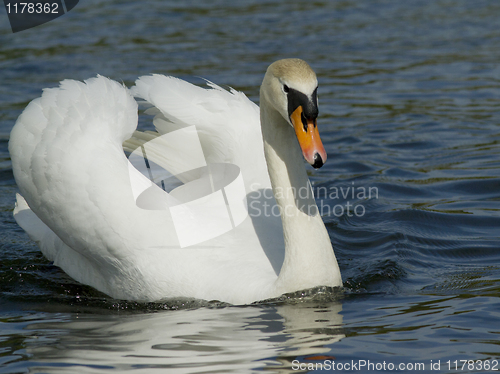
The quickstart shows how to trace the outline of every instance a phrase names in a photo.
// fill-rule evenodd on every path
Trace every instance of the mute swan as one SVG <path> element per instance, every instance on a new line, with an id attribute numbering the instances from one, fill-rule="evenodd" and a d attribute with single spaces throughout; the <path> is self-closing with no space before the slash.
<path id="1" fill-rule="evenodd" d="M 32 101 L 19 117 L 11 133 L 9 146 L 15 178 L 20 190 L 14 212 L 15 220 L 39 246 L 46 257 L 77 281 L 91 286 L 115 298 L 142 301 L 155 301 L 171 297 L 188 297 L 242 304 L 279 296 L 286 293 L 319 286 L 342 286 L 341 276 L 328 233 L 317 209 L 302 158 L 317 169 L 326 161 L 326 154 L 318 134 L 317 77 L 308 64 L 300 59 L 286 59 L 270 64 L 260 90 L 260 126 L 259 108 L 238 91 L 229 92 L 209 82 L 210 89 L 201 88 L 175 78 L 156 75 L 141 77 L 130 91 L 118 83 L 101 76 L 81 82 L 65 79 L 58 88 L 45 89 L 41 97 Z M 241 172 L 247 204 L 256 203 L 257 208 L 232 230 L 199 244 L 180 246 L 172 216 L 166 210 L 144 209 L 139 206 L 132 191 L 134 185 L 150 182 L 145 176 L 131 167 L 123 149 L 143 145 L 151 135 L 137 132 L 138 108 L 132 94 L 156 107 L 155 126 L 160 135 L 195 125 L 206 164 L 227 163 L 236 165 Z M 177 141 L 170 164 L 175 165 L 192 159 L 193 151 Z M 156 193 L 169 195 L 154 186 Z"/>

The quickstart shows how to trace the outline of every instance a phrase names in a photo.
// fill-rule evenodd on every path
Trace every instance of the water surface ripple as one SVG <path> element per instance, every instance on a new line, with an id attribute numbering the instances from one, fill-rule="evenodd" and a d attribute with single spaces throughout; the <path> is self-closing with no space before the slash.
<path id="1" fill-rule="evenodd" d="M 297 362 L 313 366 L 327 359 L 341 364 L 365 359 L 375 363 L 425 363 L 427 373 L 431 364 L 440 361 L 440 372 L 454 372 L 447 360 L 500 360 L 499 342 L 500 244 L 500 55 L 499 2 L 483 0 L 351 1 L 246 0 L 235 2 L 162 1 L 130 2 L 91 0 L 79 3 L 68 15 L 34 29 L 12 34 L 6 22 L 0 24 L 0 354 L 0 373 L 99 373 L 113 371 L 196 373 L 249 372 L 295 372 Z M 16 187 L 7 148 L 9 133 L 20 111 L 46 87 L 54 87 L 62 78 L 86 79 L 98 73 L 131 85 L 138 76 L 151 73 L 171 74 L 201 85 L 200 77 L 241 90 L 257 103 L 262 74 L 269 63 L 282 57 L 299 57 L 309 61 L 319 76 L 320 130 L 329 158 L 323 169 L 308 169 L 342 271 L 345 290 L 341 295 L 322 288 L 244 307 L 228 306 L 215 301 L 175 300 L 146 304 L 115 300 L 79 284 L 48 262 L 12 218 Z M 459 372 L 481 372 L 477 363 Z M 141 129 L 152 128 L 145 118 L 140 120 Z"/>

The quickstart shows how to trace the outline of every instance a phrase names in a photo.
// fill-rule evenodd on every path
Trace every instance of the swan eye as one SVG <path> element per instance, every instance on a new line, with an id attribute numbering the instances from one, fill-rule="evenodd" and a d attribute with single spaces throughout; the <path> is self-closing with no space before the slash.
<path id="1" fill-rule="evenodd" d="M 290 90 L 288 86 L 287 85 L 283 85 L 283 90 L 285 93 L 289 93 Z"/>

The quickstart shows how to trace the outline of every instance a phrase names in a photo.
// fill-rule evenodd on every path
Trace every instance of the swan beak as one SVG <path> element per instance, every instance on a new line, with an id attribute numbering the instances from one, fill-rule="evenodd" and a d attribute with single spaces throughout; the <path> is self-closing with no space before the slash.
<path id="1" fill-rule="evenodd" d="M 302 106 L 300 105 L 290 114 L 290 119 L 294 127 L 297 138 L 305 159 L 310 165 L 317 169 L 321 167 L 326 161 L 327 155 L 319 135 L 316 119 L 309 119 L 304 116 Z"/>

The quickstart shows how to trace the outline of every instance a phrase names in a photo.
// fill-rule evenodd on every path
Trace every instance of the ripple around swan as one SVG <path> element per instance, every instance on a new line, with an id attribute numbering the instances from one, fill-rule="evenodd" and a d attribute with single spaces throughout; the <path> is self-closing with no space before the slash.
<path id="1" fill-rule="evenodd" d="M 490 264 L 500 263 L 500 237 L 498 233 L 500 222 L 498 199 L 500 193 L 498 178 L 481 178 L 435 181 L 416 183 L 415 173 L 393 168 L 390 174 L 357 177 L 341 181 L 318 181 L 314 186 L 331 192 L 334 185 L 338 189 L 354 189 L 356 193 L 320 195 L 320 204 L 331 208 L 337 205 L 347 208 L 339 215 L 340 210 L 325 209 L 324 219 L 327 224 L 343 275 L 344 285 L 348 291 L 357 293 L 372 292 L 406 292 L 433 289 L 433 285 L 444 292 L 453 282 L 448 277 L 458 277 L 461 273 L 466 280 L 469 272 L 477 271 L 482 275 L 484 267 L 492 277 L 500 275 L 500 270 Z M 368 199 L 358 198 L 357 192 L 371 187 L 377 189 L 377 195 Z M 481 283 L 470 281 L 468 290 Z M 357 209 L 359 215 L 354 208 L 362 204 L 363 209 Z M 391 181 L 379 181 L 390 176 Z M 396 183 L 393 178 L 404 178 Z"/>
<path id="2" fill-rule="evenodd" d="M 500 272 L 500 268 L 492 265 L 500 262 L 498 229 L 500 222 L 500 218 L 474 215 L 453 214 L 412 209 L 370 213 L 362 217 L 344 215 L 336 222 L 329 223 L 329 227 L 347 288 L 357 292 L 365 290 L 377 292 L 399 292 L 410 289 L 423 289 L 434 283 L 446 283 L 450 274 L 456 277 L 460 273 L 465 277 L 468 272 L 487 267 L 489 272 L 498 276 Z"/>

